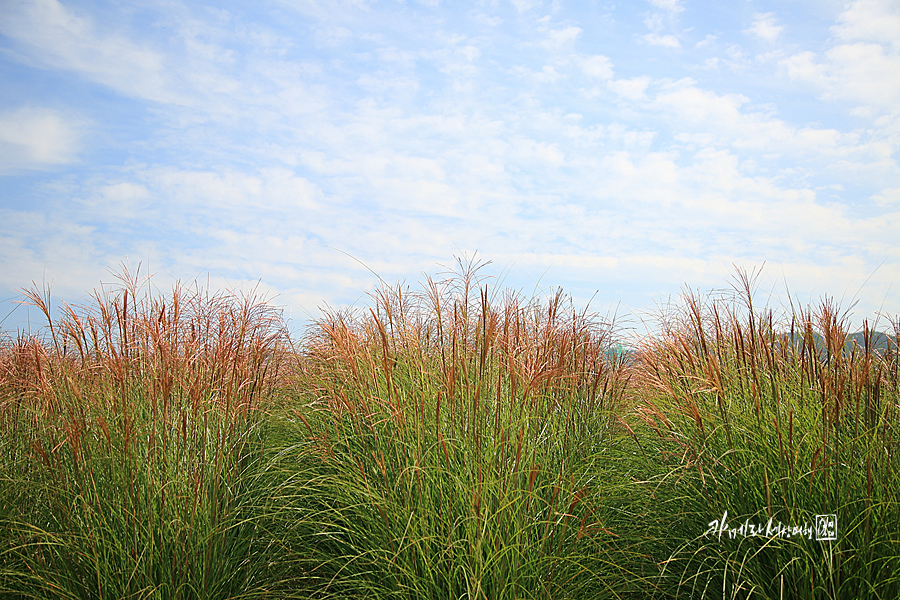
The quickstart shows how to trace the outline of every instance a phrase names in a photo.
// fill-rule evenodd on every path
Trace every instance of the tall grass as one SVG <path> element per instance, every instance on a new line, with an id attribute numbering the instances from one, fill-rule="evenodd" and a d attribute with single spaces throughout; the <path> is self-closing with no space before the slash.
<path id="1" fill-rule="evenodd" d="M 897 598 L 900 594 L 900 455 L 898 451 L 898 346 L 900 322 L 894 324 L 894 337 L 876 349 L 874 332 L 866 325 L 862 345 L 850 344 L 846 316 L 827 298 L 815 309 L 798 310 L 778 320 L 772 310 L 753 307 L 751 279 L 743 273 L 739 296 L 715 300 L 688 294 L 682 310 L 670 315 L 661 335 L 647 341 L 641 351 L 641 368 L 631 387 L 640 402 L 636 411 L 645 459 L 657 471 L 642 482 L 658 499 L 648 517 L 671 524 L 671 536 L 660 540 L 661 588 L 675 597 L 744 598 Z M 815 525 L 815 515 L 836 514 L 837 540 L 820 542 L 811 530 L 773 535 L 768 527 Z M 759 536 L 738 528 L 748 522 L 767 526 Z"/>
<path id="2" fill-rule="evenodd" d="M 606 475 L 611 463 L 603 454 L 613 434 L 613 413 L 622 399 L 625 383 L 621 362 L 610 351 L 614 328 L 588 313 L 574 311 L 561 292 L 543 302 L 493 290 L 477 276 L 478 264 L 460 263 L 456 274 L 440 283 L 428 278 L 421 291 L 382 287 L 374 296 L 374 307 L 365 313 L 327 312 L 305 340 L 304 370 L 296 385 L 306 405 L 295 410 L 296 452 L 282 455 L 292 470 L 309 473 L 297 481 L 295 494 L 285 502 L 296 506 L 294 537 L 305 542 L 306 575 L 326 597 L 421 598 L 597 598 L 618 596 L 633 579 L 627 571 L 626 549 L 618 548 L 606 499 L 614 493 Z"/>
<path id="3" fill-rule="evenodd" d="M 889 336 L 871 329 L 850 337 L 845 316 L 829 301 L 782 315 L 753 305 L 752 281 L 744 274 L 734 297 L 686 296 L 683 306 L 667 313 L 657 334 L 642 341 L 635 353 L 621 351 L 615 324 L 574 306 L 565 294 L 531 298 L 493 286 L 476 263 L 459 261 L 457 270 L 418 289 L 381 286 L 366 311 L 324 311 L 295 347 L 277 311 L 258 299 L 177 286 L 170 294 L 158 295 L 125 270 L 117 287 L 100 289 L 84 306 L 66 307 L 53 319 L 48 293 L 32 288 L 25 295 L 47 318 L 46 334 L 0 340 L 0 596 L 19 598 L 460 598 L 490 600 L 530 598 L 895 598 L 900 596 L 900 499 L 897 402 L 900 397 L 900 320 Z M 836 540 L 816 540 L 815 515 L 837 515 Z"/>
<path id="4" fill-rule="evenodd" d="M 273 393 L 286 337 L 276 313 L 261 301 L 177 287 L 169 296 L 154 295 L 139 286 L 138 278 L 123 270 L 120 287 L 97 291 L 85 307 L 62 306 L 62 318 L 52 320 L 49 294 L 33 288 L 25 294 L 48 318 L 48 335 L 43 339 L 25 336 L 7 342 L 0 365 L 0 436 L 2 440 L 0 496 L 2 593 L 31 598 L 186 598 L 241 597 L 266 586 L 256 579 L 265 550 L 259 546 L 254 513 L 261 505 L 257 477 L 262 461 L 261 409 Z"/>

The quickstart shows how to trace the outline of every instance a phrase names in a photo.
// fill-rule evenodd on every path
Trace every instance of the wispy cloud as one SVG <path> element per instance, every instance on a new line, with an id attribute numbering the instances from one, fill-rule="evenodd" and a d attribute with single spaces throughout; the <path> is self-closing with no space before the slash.
<path id="1" fill-rule="evenodd" d="M 595 79 L 604 80 L 611 79 L 614 74 L 613 63 L 608 57 L 601 55 L 593 55 L 595 56 L 584 57 L 580 62 L 582 71 L 589 76 Z"/>
<path id="2" fill-rule="evenodd" d="M 673 35 L 669 34 L 665 35 L 661 35 L 654 33 L 647 34 L 644 34 L 640 39 L 645 43 L 655 46 L 659 46 L 675 48 L 680 48 L 680 41 Z"/>
<path id="3" fill-rule="evenodd" d="M 848 101 L 857 104 L 855 113 L 859 115 L 877 115 L 890 114 L 900 118 L 900 23 L 900 9 L 894 3 L 871 0 L 858 0 L 845 8 L 832 30 L 840 41 L 821 54 L 811 51 L 802 51 L 780 61 L 780 65 L 791 79 L 815 85 L 822 92 L 824 99 Z"/>
<path id="4" fill-rule="evenodd" d="M 135 42 L 120 34 L 98 32 L 93 19 L 76 13 L 55 0 L 13 0 L 3 8 L 3 17 L 0 21 L 0 33 L 18 42 L 17 49 L 30 64 L 40 67 L 75 71 L 127 95 L 167 102 L 177 101 L 178 95 L 173 92 L 163 54 Z"/>
<path id="5" fill-rule="evenodd" d="M 770 12 L 768 13 L 754 15 L 754 19 L 751 25 L 745 31 L 746 33 L 764 41 L 772 43 L 776 41 L 784 30 L 783 26 L 779 25 L 775 13 Z"/>
<path id="6" fill-rule="evenodd" d="M 93 6 L 38 0 L 0 7 L 0 58 L 15 77 L 0 110 L 0 160 L 6 204 L 0 206 L 0 284 L 7 295 L 45 272 L 71 294 L 83 293 L 126 255 L 176 279 L 209 273 L 216 286 L 256 281 L 299 312 L 357 300 L 374 278 L 349 253 L 389 280 L 433 269 L 457 251 L 475 251 L 503 266 L 515 264 L 508 283 L 523 287 L 560 283 L 585 302 L 601 287 L 601 302 L 641 309 L 686 283 L 697 286 L 720 285 L 733 266 L 767 264 L 804 293 L 833 291 L 879 267 L 860 306 L 870 311 L 900 274 L 897 143 L 900 137 L 900 72 L 891 2 L 851 3 L 814 41 L 796 39 L 791 15 L 756 14 L 751 22 L 702 20 L 710 6 L 659 0 L 639 8 L 607 8 L 602 16 L 581 7 L 544 2 L 488 3 L 462 7 L 417 3 L 281 2 L 266 10 L 210 7 L 175 1 L 164 10 L 140 3 L 117 12 Z M 747 47 L 747 34 L 786 54 L 759 61 Z"/>
<path id="7" fill-rule="evenodd" d="M 51 109 L 26 106 L 10 111 L 0 112 L 0 174 L 14 172 L 23 169 L 38 169 L 53 165 L 69 164 L 75 161 L 81 146 L 82 132 L 86 125 L 84 120 Z"/>
<path id="8" fill-rule="evenodd" d="M 838 18 L 837 23 L 832 29 L 839 39 L 847 41 L 864 41 L 890 44 L 896 48 L 900 43 L 900 7 L 897 3 L 890 0 L 857 0 L 848 5 Z"/>
<path id="9" fill-rule="evenodd" d="M 625 98 L 632 100 L 639 100 L 646 97 L 645 92 L 652 79 L 647 76 L 634 77 L 636 78 L 615 80 L 608 82 L 608 87 L 617 94 Z"/>
<path id="10" fill-rule="evenodd" d="M 681 4 L 681 0 L 648 0 L 650 4 L 656 7 L 667 11 L 674 12 L 680 12 L 684 10 L 684 8 Z"/>

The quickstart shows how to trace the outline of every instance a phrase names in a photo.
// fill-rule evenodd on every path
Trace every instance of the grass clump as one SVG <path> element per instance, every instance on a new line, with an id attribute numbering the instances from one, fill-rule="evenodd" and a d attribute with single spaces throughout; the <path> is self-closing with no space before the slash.
<path id="1" fill-rule="evenodd" d="M 462 262 L 445 279 L 426 279 L 421 289 L 381 286 L 366 311 L 325 311 L 295 346 L 276 310 L 258 299 L 177 287 L 167 296 L 153 294 L 125 271 L 118 287 L 99 290 L 85 306 L 66 307 L 52 320 L 49 297 L 34 288 L 25 294 L 47 316 L 47 334 L 0 341 L 0 595 L 15 598 L 463 598 L 475 600 L 592 598 L 895 598 L 900 596 L 898 412 L 900 393 L 900 321 L 890 335 L 870 329 L 850 336 L 845 315 L 830 302 L 782 316 L 753 305 L 752 280 L 744 274 L 732 297 L 686 296 L 683 306 L 667 313 L 657 333 L 624 352 L 615 325 L 573 305 L 563 293 L 533 299 L 492 287 L 477 263 Z M 833 540 L 818 539 L 816 515 L 836 515 Z"/>
<path id="2" fill-rule="evenodd" d="M 261 412 L 275 391 L 279 360 L 287 339 L 272 309 L 257 300 L 176 288 L 169 297 L 152 297 L 125 271 L 119 288 L 96 292 L 88 306 L 63 308 L 63 316 L 55 322 L 50 318 L 49 296 L 32 289 L 26 296 L 48 316 L 49 336 L 45 339 L 22 336 L 6 343 L 0 364 L 0 436 L 2 440 L 0 495 L 2 593 L 23 598 L 241 598 L 266 586 L 258 578 L 265 553 L 256 523 L 267 494 L 259 485 L 264 431 Z"/>
<path id="3" fill-rule="evenodd" d="M 753 307 L 751 279 L 742 273 L 741 295 L 719 300 L 688 295 L 683 309 L 669 316 L 661 334 L 645 343 L 632 389 L 639 400 L 635 414 L 644 457 L 656 472 L 642 483 L 658 499 L 648 517 L 671 524 L 670 536 L 659 539 L 660 585 L 668 597 L 749 598 L 892 598 L 900 596 L 900 455 L 898 451 L 898 345 L 900 322 L 892 339 L 867 328 L 851 344 L 846 319 L 827 298 L 816 310 L 798 311 L 779 321 L 771 310 Z M 816 515 L 836 515 L 836 540 L 817 540 Z"/>
<path id="4" fill-rule="evenodd" d="M 326 313 L 304 343 L 303 369 L 296 386 L 305 404 L 295 411 L 295 452 L 284 454 L 284 461 L 302 462 L 308 475 L 297 481 L 295 535 L 305 541 L 309 577 L 315 579 L 323 596 L 389 598 L 597 598 L 618 596 L 635 579 L 628 574 L 626 553 L 610 529 L 610 461 L 604 453 L 614 434 L 613 412 L 622 400 L 626 382 L 621 362 L 610 352 L 613 327 L 583 312 L 575 312 L 560 292 L 545 302 L 524 300 L 514 293 L 499 294 L 477 277 L 477 265 L 460 263 L 460 271 L 443 282 L 428 279 L 420 292 L 384 287 L 374 295 L 375 305 L 368 313 Z"/>

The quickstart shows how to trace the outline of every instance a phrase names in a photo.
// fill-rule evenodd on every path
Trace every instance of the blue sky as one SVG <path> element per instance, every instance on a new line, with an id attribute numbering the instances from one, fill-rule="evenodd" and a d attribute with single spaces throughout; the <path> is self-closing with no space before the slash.
<path id="1" fill-rule="evenodd" d="M 13 307 L 19 288 L 50 281 L 56 299 L 79 303 L 124 259 L 151 271 L 159 288 L 197 277 L 217 290 L 259 287 L 300 324 L 324 305 L 360 303 L 379 277 L 413 283 L 465 252 L 494 262 L 485 270 L 526 293 L 561 286 L 599 311 L 637 316 L 687 287 L 705 289 L 726 287 L 736 265 L 749 270 L 763 266 L 759 292 L 806 303 L 831 294 L 846 307 L 856 300 L 855 320 L 900 312 L 900 4 L 897 0 L 563 1 L 267 0 L 238 2 L 4 0 L 0 5 L 0 295 L 4 329 L 15 329 L 37 314 Z"/>

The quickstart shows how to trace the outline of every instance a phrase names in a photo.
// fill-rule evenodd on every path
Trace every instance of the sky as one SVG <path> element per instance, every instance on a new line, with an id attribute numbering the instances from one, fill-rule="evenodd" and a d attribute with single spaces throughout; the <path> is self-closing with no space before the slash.
<path id="1" fill-rule="evenodd" d="M 624 1 L 258 0 L 254 2 L 0 0 L 0 327 L 11 332 L 41 321 L 35 309 L 19 305 L 21 288 L 51 286 L 53 302 L 79 303 L 124 263 L 152 277 L 159 290 L 196 279 L 215 290 L 255 290 L 281 307 L 295 328 L 317 317 L 323 307 L 364 306 L 378 280 L 411 284 L 444 271 L 461 255 L 492 262 L 480 272 L 529 296 L 562 288 L 581 306 L 637 323 L 686 288 L 703 291 L 727 288 L 739 269 L 759 273 L 757 293 L 774 307 L 817 303 L 825 294 L 853 312 L 853 321 L 897 318 L 900 304 L 900 0 L 644 0 Z"/>

